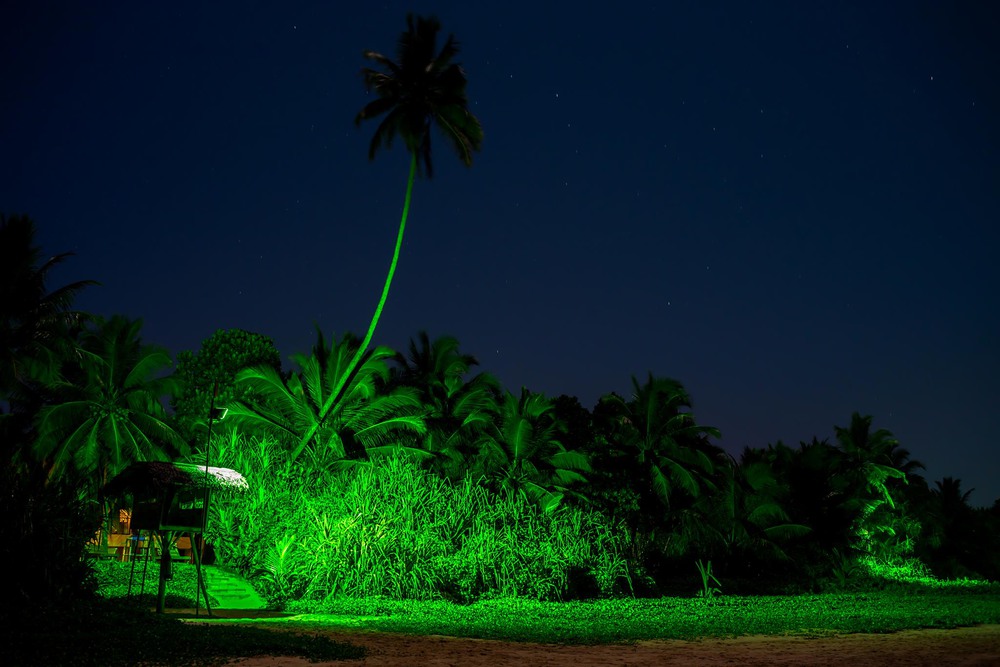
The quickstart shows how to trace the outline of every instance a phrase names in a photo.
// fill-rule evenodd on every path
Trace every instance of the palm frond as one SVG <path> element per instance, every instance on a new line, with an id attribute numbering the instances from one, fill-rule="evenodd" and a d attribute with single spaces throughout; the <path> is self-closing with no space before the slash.
<path id="1" fill-rule="evenodd" d="M 812 532 L 812 528 L 805 525 L 790 523 L 784 523 L 762 529 L 766 536 L 770 539 L 786 540 L 804 536 Z"/>
<path id="2" fill-rule="evenodd" d="M 567 486 L 573 483 L 586 484 L 589 482 L 588 478 L 574 470 L 566 469 L 556 469 L 553 475 L 553 479 L 560 485 Z"/>
<path id="3" fill-rule="evenodd" d="M 693 497 L 698 497 L 700 490 L 698 482 L 686 466 L 675 460 L 662 456 L 656 469 L 665 468 L 671 480 L 675 481 L 681 488 Z"/>
<path id="4" fill-rule="evenodd" d="M 568 470 L 587 472 L 591 472 L 590 459 L 583 453 L 571 450 L 564 450 L 556 453 L 549 457 L 549 462 L 557 468 Z"/>
<path id="5" fill-rule="evenodd" d="M 170 356 L 165 350 L 146 350 L 130 368 L 121 385 L 127 389 L 143 386 L 152 380 L 155 375 L 172 364 Z"/>

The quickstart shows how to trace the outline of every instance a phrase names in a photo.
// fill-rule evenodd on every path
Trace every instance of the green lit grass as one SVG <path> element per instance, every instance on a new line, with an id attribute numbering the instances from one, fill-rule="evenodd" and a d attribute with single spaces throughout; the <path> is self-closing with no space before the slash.
<path id="1" fill-rule="evenodd" d="M 221 561 L 241 572 L 272 605 L 279 607 L 293 600 L 319 601 L 332 596 L 368 597 L 383 596 L 399 599 L 445 599 L 466 602 L 486 596 L 559 599 L 574 591 L 573 572 L 599 595 L 628 591 L 631 585 L 624 551 L 627 545 L 624 532 L 597 512 L 570 508 L 547 514 L 519 493 L 492 493 L 471 479 L 452 484 L 407 459 L 392 457 L 342 473 L 304 474 L 284 467 L 282 452 L 277 442 L 235 437 L 219 442 L 217 457 L 221 465 L 242 471 L 252 490 L 240 498 L 214 503 L 209 534 Z"/>
<path id="2" fill-rule="evenodd" d="M 159 562 L 152 561 L 147 564 L 137 562 L 133 572 L 130 563 L 123 563 L 115 561 L 96 561 L 93 565 L 98 586 L 97 591 L 100 596 L 109 600 L 136 601 L 140 606 L 155 607 L 159 573 Z M 171 566 L 172 576 L 167 580 L 165 602 L 167 609 L 194 608 L 196 604 L 197 572 L 194 566 L 184 563 L 175 563 Z M 218 601 L 209 593 L 209 601 L 212 607 L 218 606 Z M 145 581 L 143 583 L 143 569 L 146 565 Z M 203 598 L 199 604 L 204 605 Z"/>
<path id="3" fill-rule="evenodd" d="M 920 628 L 950 628 L 967 625 L 1000 623 L 1000 591 L 995 585 L 950 590 L 882 591 L 867 593 L 747 597 L 726 596 L 708 600 L 693 598 L 630 599 L 559 603 L 518 600 L 492 600 L 466 605 L 438 602 L 342 599 L 328 602 L 320 613 L 304 613 L 285 619 L 267 621 L 295 629 L 346 628 L 362 630 L 568 644 L 612 643 L 656 639 L 687 639 L 749 635 L 821 635 L 835 633 L 881 633 Z"/>
<path id="4" fill-rule="evenodd" d="M 382 598 L 328 600 L 323 609 L 298 607 L 293 617 L 235 621 L 202 619 L 194 625 L 115 601 L 101 601 L 67 613 L 22 613 L 1 623 L 5 665 L 54 664 L 77 667 L 131 665 L 216 665 L 233 658 L 261 655 L 295 655 L 318 661 L 361 657 L 363 650 L 336 642 L 318 633 L 334 631 L 392 632 L 562 644 L 630 643 L 639 640 L 721 638 L 756 634 L 814 636 L 859 632 L 881 633 L 920 628 L 950 628 L 967 625 L 1000 623 L 1000 587 L 964 585 L 951 588 L 787 596 L 696 598 L 626 599 L 562 603 L 501 599 L 462 605 L 441 601 L 395 601 Z"/>

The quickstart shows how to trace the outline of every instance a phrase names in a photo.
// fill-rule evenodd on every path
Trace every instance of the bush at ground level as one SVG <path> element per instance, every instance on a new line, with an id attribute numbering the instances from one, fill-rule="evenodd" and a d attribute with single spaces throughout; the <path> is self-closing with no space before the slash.
<path id="1" fill-rule="evenodd" d="M 238 568 L 276 605 L 295 599 L 319 600 L 339 595 L 468 601 L 484 597 L 525 597 L 552 599 L 630 592 L 631 574 L 624 557 L 624 534 L 597 512 L 567 507 L 546 513 L 515 490 L 497 495 L 469 479 L 454 484 L 401 457 L 384 458 L 360 464 L 339 472 L 319 473 L 286 465 L 282 451 L 272 441 L 234 437 L 220 446 L 220 464 L 241 471 L 251 487 L 247 494 L 214 504 L 210 532 L 222 561 Z"/>

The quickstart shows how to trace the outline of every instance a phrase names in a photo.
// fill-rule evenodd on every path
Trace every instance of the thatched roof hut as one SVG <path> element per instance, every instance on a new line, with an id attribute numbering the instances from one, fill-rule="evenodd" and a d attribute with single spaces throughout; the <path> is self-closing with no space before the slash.
<path id="1" fill-rule="evenodd" d="M 103 487 L 103 493 L 108 496 L 131 495 L 138 498 L 149 497 L 158 497 L 167 491 L 188 490 L 203 491 L 207 488 L 216 493 L 220 492 L 237 493 L 243 492 L 249 489 L 246 479 L 238 472 L 229 468 L 209 467 L 195 464 L 172 462 L 138 462 L 130 465 Z"/>

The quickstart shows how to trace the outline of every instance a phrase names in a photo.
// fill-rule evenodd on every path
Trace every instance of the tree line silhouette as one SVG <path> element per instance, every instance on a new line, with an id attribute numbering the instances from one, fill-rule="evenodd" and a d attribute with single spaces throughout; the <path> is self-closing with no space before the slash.
<path id="1" fill-rule="evenodd" d="M 676 578 L 690 579 L 692 560 L 704 578 L 717 577 L 757 591 L 845 585 L 859 572 L 999 578 L 1000 502 L 989 508 L 971 508 L 960 481 L 948 477 L 930 484 L 918 472 L 924 468 L 887 430 L 874 428 L 872 417 L 855 413 L 832 437 L 789 446 L 779 442 L 730 455 L 717 444 L 720 432 L 697 421 L 689 393 L 677 379 L 652 375 L 633 379 L 630 396 L 608 393 L 589 409 L 572 396 L 548 397 L 525 388 L 513 392 L 482 371 L 454 337 L 417 334 L 406 355 L 371 343 L 397 266 L 415 179 L 432 173 L 431 128 L 435 126 L 466 166 L 482 145 L 484 131 L 467 107 L 465 72 L 456 61 L 459 43 L 451 36 L 437 49 L 438 20 L 409 16 L 394 59 L 370 50 L 361 77 L 374 98 L 357 114 L 356 123 L 381 118 L 368 150 L 370 158 L 400 137 L 411 157 L 402 215 L 383 290 L 364 337 L 318 335 L 314 347 L 285 368 L 267 336 L 239 330 L 218 331 L 196 351 L 180 353 L 173 374 L 169 352 L 141 340 L 141 322 L 117 316 L 106 319 L 73 310 L 73 297 L 95 283 L 82 281 L 49 290 L 48 275 L 69 253 L 42 262 L 33 222 L 25 216 L 3 217 L 0 238 L 2 368 L 0 372 L 4 476 L 0 546 L 26 576 L 5 580 L 14 596 L 71 595 L 86 589 L 87 569 L 82 548 L 110 509 L 99 495 L 104 484 L 130 462 L 201 457 L 211 396 L 231 411 L 217 438 L 276 451 L 285 472 L 327 483 L 370 468 L 402 456 L 436 479 L 475 486 L 493 498 L 520 499 L 542 517 L 583 511 L 616 534 L 615 543 L 623 546 L 629 593 L 668 592 Z"/>
<path id="2" fill-rule="evenodd" d="M 670 591 L 675 578 L 690 579 L 692 560 L 713 562 L 715 575 L 753 590 L 843 584 L 861 563 L 886 568 L 920 566 L 936 576 L 997 578 L 1000 504 L 974 509 L 960 481 L 949 477 L 930 483 L 920 474 L 923 467 L 887 430 L 874 428 L 872 417 L 856 414 L 829 439 L 747 448 L 736 458 L 715 443 L 722 434 L 697 420 L 690 395 L 678 380 L 651 375 L 634 379 L 630 396 L 608 393 L 589 410 L 571 396 L 548 397 L 530 390 L 508 391 L 452 338 L 417 334 L 405 355 L 382 346 L 365 350 L 351 369 L 361 343 L 350 334 L 327 340 L 320 332 L 310 353 L 295 355 L 287 370 L 268 337 L 240 330 L 218 331 L 196 351 L 180 353 L 174 373 L 168 352 L 141 339 L 141 323 L 118 316 L 105 319 L 73 310 L 73 297 L 92 283 L 87 280 L 49 290 L 48 273 L 69 255 L 42 261 L 29 217 L 2 217 L 3 313 L 3 451 L 4 471 L 3 546 L 29 575 L 7 583 L 22 593 L 70 594 L 87 578 L 83 550 L 107 511 L 98 492 L 105 482 L 134 460 L 202 459 L 210 393 L 218 385 L 218 403 L 232 410 L 218 437 L 225 440 L 235 432 L 279 444 L 289 464 L 302 473 L 350 475 L 393 456 L 405 456 L 433 475 L 455 483 L 470 479 L 490 493 L 522 496 L 543 515 L 580 508 L 599 513 L 624 536 L 636 594 Z"/>

